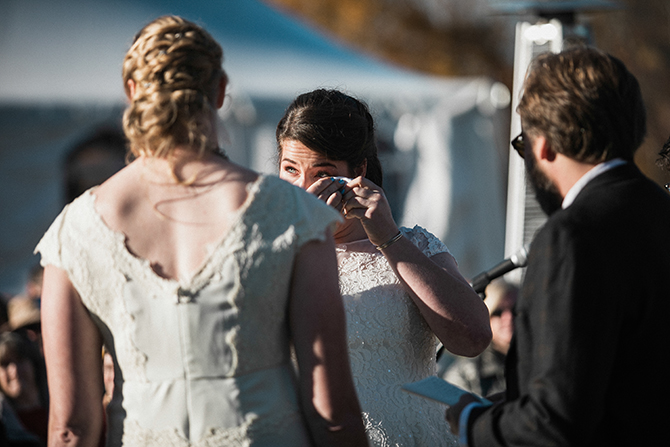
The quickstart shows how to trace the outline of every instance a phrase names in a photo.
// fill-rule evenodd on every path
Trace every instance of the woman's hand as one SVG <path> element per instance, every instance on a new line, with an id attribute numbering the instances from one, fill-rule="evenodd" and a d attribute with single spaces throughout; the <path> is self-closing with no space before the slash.
<path id="1" fill-rule="evenodd" d="M 447 408 L 445 416 L 446 421 L 449 423 L 451 431 L 455 436 L 459 436 L 460 426 L 459 422 L 461 414 L 465 407 L 474 402 L 480 402 L 482 401 L 472 394 L 463 394 L 460 398 L 458 402 L 454 405 Z"/>
<path id="2" fill-rule="evenodd" d="M 362 176 L 352 179 L 344 177 L 326 177 L 315 182 L 305 190 L 339 211 L 348 219 L 359 219 L 368 237 L 373 244 L 378 246 L 393 238 L 399 230 L 393 218 L 391 210 L 382 188 Z"/>
<path id="3" fill-rule="evenodd" d="M 410 241 L 403 237 L 383 250 L 383 254 L 396 275 L 409 295 L 416 304 L 434 333 L 451 353 L 471 357 L 480 354 L 491 342 L 491 334 L 488 311 L 481 299 L 462 276 L 453 257 L 447 253 L 441 253 L 429 258 Z M 378 247 L 395 237 L 399 231 L 384 193 L 381 188 L 366 178 L 358 177 L 344 184 L 330 177 L 319 180 L 310 186 L 307 190 L 343 213 L 346 219 L 358 219 L 371 243 Z"/>
<path id="4" fill-rule="evenodd" d="M 343 213 L 343 208 L 344 204 L 343 195 L 347 190 L 347 182 L 351 180 L 345 177 L 325 177 L 315 182 L 306 189 L 306 191 L 312 194 L 337 210 Z"/>
<path id="5" fill-rule="evenodd" d="M 388 241 L 396 235 L 399 230 L 393 218 L 391 209 L 382 188 L 365 178 L 361 177 L 357 177 L 346 184 L 342 201 L 344 202 L 343 213 L 347 219 L 355 218 L 359 219 L 370 240 L 374 245 L 378 246 Z"/>

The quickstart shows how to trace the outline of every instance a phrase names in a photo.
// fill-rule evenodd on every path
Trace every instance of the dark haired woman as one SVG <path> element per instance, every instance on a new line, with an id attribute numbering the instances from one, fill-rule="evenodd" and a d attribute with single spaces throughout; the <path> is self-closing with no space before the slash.
<path id="1" fill-rule="evenodd" d="M 350 362 L 370 441 L 376 446 L 433 446 L 456 445 L 456 439 L 449 434 L 441 406 L 401 391 L 401 384 L 422 379 L 435 374 L 436 335 L 451 353 L 474 357 L 486 348 L 491 339 L 487 307 L 459 272 L 455 261 L 444 244 L 422 227 L 397 228 L 382 188 L 382 170 L 377 154 L 373 121 L 365 104 L 337 90 L 317 90 L 298 96 L 288 108 L 277 129 L 280 177 L 307 190 L 343 213 L 346 219 L 334 232 L 338 259 L 341 291 L 346 309 Z"/>

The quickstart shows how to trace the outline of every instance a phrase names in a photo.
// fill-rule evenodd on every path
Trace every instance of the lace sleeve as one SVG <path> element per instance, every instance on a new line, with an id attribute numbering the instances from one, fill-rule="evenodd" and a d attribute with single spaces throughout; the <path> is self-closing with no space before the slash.
<path id="1" fill-rule="evenodd" d="M 283 185 L 282 194 L 292 199 L 286 203 L 286 210 L 292 210 L 287 217 L 295 228 L 295 232 L 299 246 L 312 240 L 324 240 L 326 229 L 334 230 L 337 223 L 343 219 L 339 212 L 307 192 L 282 180 L 276 179 Z M 276 217 L 281 220 L 281 216 Z"/>
<path id="2" fill-rule="evenodd" d="M 438 238 L 424 228 L 417 225 L 410 229 L 405 227 L 401 227 L 401 230 L 404 236 L 414 243 L 426 256 L 430 257 L 442 253 L 447 253 L 451 254 L 446 245 Z"/>
<path id="3" fill-rule="evenodd" d="M 61 256 L 61 233 L 63 226 L 64 218 L 69 206 L 66 206 L 57 217 L 40 240 L 34 251 L 35 254 L 39 253 L 41 257 L 40 263 L 44 267 L 48 265 L 52 265 L 62 269 L 63 267 Z"/>

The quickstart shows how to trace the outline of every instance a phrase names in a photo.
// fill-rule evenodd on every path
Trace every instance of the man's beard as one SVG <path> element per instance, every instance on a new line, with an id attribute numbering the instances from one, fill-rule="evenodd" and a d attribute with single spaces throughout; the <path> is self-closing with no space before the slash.
<path id="1" fill-rule="evenodd" d="M 526 173 L 535 193 L 536 199 L 544 213 L 549 216 L 561 208 L 563 199 L 554 183 L 541 171 L 537 165 L 533 151 L 526 151 L 525 161 Z"/>

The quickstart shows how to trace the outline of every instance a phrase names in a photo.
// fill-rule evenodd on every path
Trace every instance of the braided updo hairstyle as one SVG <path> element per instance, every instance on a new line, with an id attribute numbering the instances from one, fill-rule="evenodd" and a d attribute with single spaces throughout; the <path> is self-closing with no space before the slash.
<path id="1" fill-rule="evenodd" d="M 298 141 L 311 150 L 322 154 L 333 160 L 346 161 L 351 173 L 367 160 L 366 177 L 381 188 L 383 176 L 376 143 L 373 119 L 366 105 L 362 102 L 337 90 L 319 89 L 300 95 L 290 104 L 276 129 L 276 139 L 280 157 L 282 142 L 290 140 Z"/>
<path id="2" fill-rule="evenodd" d="M 132 154 L 137 157 L 143 155 L 168 158 L 178 145 L 196 149 L 198 156 L 202 156 L 208 151 L 214 151 L 219 146 L 212 128 L 212 116 L 215 112 L 219 82 L 226 75 L 222 68 L 222 49 L 207 31 L 195 24 L 177 16 L 164 16 L 156 19 L 144 27 L 137 35 L 123 62 L 123 80 L 126 92 L 130 96 L 128 80 L 135 82 L 135 93 L 123 117 L 124 132 L 129 140 Z"/>

